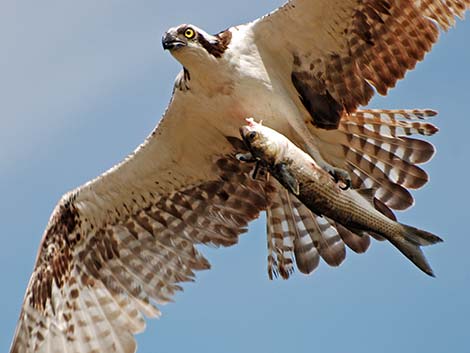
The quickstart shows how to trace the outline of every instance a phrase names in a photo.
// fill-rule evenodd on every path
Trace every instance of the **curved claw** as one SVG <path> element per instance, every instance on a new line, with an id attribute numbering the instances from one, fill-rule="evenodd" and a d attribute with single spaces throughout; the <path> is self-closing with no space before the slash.
<path id="1" fill-rule="evenodd" d="M 260 161 L 254 157 L 251 153 L 247 152 L 249 153 L 236 153 L 235 158 L 241 162 L 248 163 L 256 163 L 251 175 L 252 179 L 256 179 L 258 175 L 260 172 Z"/>
<path id="2" fill-rule="evenodd" d="M 348 172 L 342 169 L 333 167 L 330 166 L 328 172 L 334 179 L 337 184 L 341 183 L 339 186 L 341 190 L 346 190 L 352 187 L 352 181 L 350 177 Z"/>
<path id="3" fill-rule="evenodd" d="M 252 173 L 252 179 L 255 180 L 256 180 L 257 177 L 260 170 L 260 162 L 258 161 L 256 161 L 255 167 Z"/>
<path id="4" fill-rule="evenodd" d="M 256 158 L 254 158 L 252 154 L 248 152 L 249 153 L 237 153 L 235 156 L 236 159 L 242 162 L 244 162 L 251 163 L 256 162 Z"/>
<path id="5" fill-rule="evenodd" d="M 343 181 L 343 184 L 345 185 L 341 185 L 339 186 L 341 190 L 348 190 L 350 187 L 351 189 L 352 183 L 351 179 L 348 178 L 347 180 Z"/>

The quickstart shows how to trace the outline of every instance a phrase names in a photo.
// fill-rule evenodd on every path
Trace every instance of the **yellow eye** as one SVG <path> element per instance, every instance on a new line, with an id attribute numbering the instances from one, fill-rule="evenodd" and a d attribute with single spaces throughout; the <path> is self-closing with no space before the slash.
<path id="1" fill-rule="evenodd" d="M 195 31 L 191 28 L 187 28 L 184 33 L 184 36 L 189 39 L 192 39 L 195 35 Z"/>

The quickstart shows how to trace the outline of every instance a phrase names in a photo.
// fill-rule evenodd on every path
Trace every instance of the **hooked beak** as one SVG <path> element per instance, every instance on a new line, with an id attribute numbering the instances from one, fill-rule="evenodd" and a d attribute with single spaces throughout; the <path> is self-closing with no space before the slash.
<path id="1" fill-rule="evenodd" d="M 165 32 L 162 38 L 162 45 L 165 51 L 166 50 L 172 50 L 186 46 L 186 43 L 175 36 L 170 32 Z"/>

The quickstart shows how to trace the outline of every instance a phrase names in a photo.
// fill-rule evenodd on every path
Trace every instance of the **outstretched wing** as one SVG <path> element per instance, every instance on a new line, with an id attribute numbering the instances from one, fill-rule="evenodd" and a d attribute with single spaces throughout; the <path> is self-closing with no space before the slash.
<path id="1" fill-rule="evenodd" d="M 439 28 L 447 30 L 454 24 L 456 16 L 461 18 L 470 6 L 470 0 L 425 0 L 292 0 L 274 12 L 256 21 L 252 25 L 257 44 L 277 57 L 276 61 L 282 63 L 302 101 L 312 118 L 315 126 L 329 129 L 337 127 L 344 111 L 352 112 L 360 105 L 366 105 L 374 94 L 374 89 L 383 95 L 401 78 L 420 61 L 438 39 Z"/>
<path id="2" fill-rule="evenodd" d="M 307 123 L 305 127 L 311 135 L 314 148 L 325 162 L 348 171 L 355 188 L 377 188 L 377 207 L 392 217 L 389 208 L 404 210 L 413 204 L 413 198 L 408 189 L 418 189 L 428 181 L 427 174 L 418 165 L 429 160 L 434 152 L 433 146 L 425 141 L 409 137 L 414 134 L 433 135 L 438 129 L 421 119 L 436 114 L 431 111 L 392 111 L 356 110 L 361 105 L 367 105 L 375 91 L 385 95 L 390 88 L 420 61 L 438 39 L 439 29 L 448 30 L 455 22 L 455 17 L 462 17 L 470 5 L 470 0 L 443 1 L 439 0 L 291 0 L 282 7 L 250 24 L 254 39 L 265 61 L 275 66 L 275 73 L 283 82 L 287 90 L 299 97 L 299 105 L 304 108 Z M 368 236 L 359 237 L 342 229 L 330 220 L 315 216 L 287 193 L 279 192 L 272 196 L 273 203 L 267 214 L 268 228 L 268 268 L 270 275 L 278 274 L 287 279 L 295 263 L 301 272 L 309 273 L 317 267 L 320 258 L 330 265 L 338 266 L 345 259 L 345 244 L 358 253 L 365 251 L 369 244 Z"/>
<path id="3" fill-rule="evenodd" d="M 144 316 L 155 317 L 160 314 L 155 304 L 170 302 L 175 291 L 182 289 L 177 283 L 194 280 L 194 270 L 209 269 L 209 263 L 196 249 L 196 244 L 211 244 L 217 246 L 228 246 L 236 243 L 239 234 L 245 231 L 248 222 L 267 206 L 267 184 L 262 180 L 254 180 L 248 175 L 250 166 L 242 165 L 233 157 L 234 148 L 227 138 L 230 134 L 230 123 L 226 132 L 210 124 L 211 118 L 201 112 L 177 92 L 161 122 L 144 144 L 122 163 L 95 180 L 64 196 L 52 214 L 41 244 L 33 273 L 28 286 L 11 350 L 12 353 L 47 352 L 135 352 L 136 346 L 133 335 L 145 328 Z M 190 123 L 191 129 L 181 128 Z"/>

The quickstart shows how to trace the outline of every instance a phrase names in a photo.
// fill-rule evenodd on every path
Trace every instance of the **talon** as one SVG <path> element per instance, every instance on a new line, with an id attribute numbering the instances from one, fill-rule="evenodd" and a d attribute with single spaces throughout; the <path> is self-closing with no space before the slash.
<path id="1" fill-rule="evenodd" d="M 247 152 L 248 153 L 236 153 L 235 158 L 241 162 L 252 163 L 256 163 L 252 173 L 251 175 L 252 179 L 256 179 L 259 173 L 263 171 L 260 168 L 260 161 L 254 157 L 251 153 Z"/>
<path id="2" fill-rule="evenodd" d="M 335 171 L 336 173 L 336 177 L 340 183 L 344 185 L 339 185 L 340 189 L 345 190 L 349 189 L 352 185 L 352 181 L 350 177 L 348 172 L 344 170 L 340 169 L 336 169 Z"/>
<path id="3" fill-rule="evenodd" d="M 346 181 L 343 181 L 344 186 L 339 186 L 341 190 L 349 190 L 347 189 L 351 188 L 352 184 L 351 179 L 347 179 Z"/>
<path id="4" fill-rule="evenodd" d="M 240 161 L 243 162 L 251 163 L 256 162 L 256 160 L 251 153 L 247 152 L 249 153 L 239 153 L 235 155 L 235 158 Z"/>
<path id="5" fill-rule="evenodd" d="M 255 180 L 256 180 L 258 174 L 260 169 L 260 162 L 258 161 L 256 161 L 255 167 L 252 173 L 252 179 Z"/>
<path id="6" fill-rule="evenodd" d="M 352 187 L 352 181 L 350 177 L 348 172 L 342 169 L 333 167 L 331 166 L 325 166 L 324 168 L 333 178 L 335 182 L 335 183 L 340 184 L 339 186 L 341 190 L 346 190 Z"/>
<path id="7" fill-rule="evenodd" d="M 331 170 L 327 170 L 327 171 L 333 178 L 336 184 L 337 183 L 338 183 L 339 180 L 334 170 L 332 168 Z"/>

